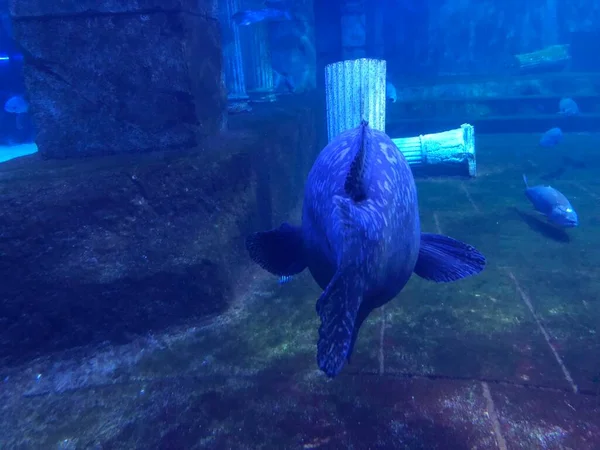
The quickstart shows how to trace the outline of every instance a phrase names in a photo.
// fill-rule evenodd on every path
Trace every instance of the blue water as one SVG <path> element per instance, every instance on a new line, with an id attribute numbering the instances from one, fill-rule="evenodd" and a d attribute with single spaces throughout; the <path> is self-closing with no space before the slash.
<path id="1" fill-rule="evenodd" d="M 114 4 L 7 0 L 0 3 L 0 278 L 0 449 L 528 449 L 600 450 L 600 180 L 600 9 L 596 1 L 348 0 L 205 0 L 184 6 L 155 2 Z M 399 295 L 372 311 L 360 329 L 352 357 L 332 379 L 322 373 L 317 358 L 323 310 L 348 311 L 343 302 L 356 297 L 366 273 L 382 273 L 397 247 L 354 217 L 385 207 L 367 202 L 374 189 L 409 189 L 379 177 L 373 143 L 364 142 L 343 187 L 335 192 L 353 207 L 312 223 L 336 223 L 328 232 L 270 234 L 267 244 L 255 237 L 285 223 L 301 226 L 307 177 L 321 150 L 339 134 L 365 121 L 392 138 L 388 160 L 407 160 L 416 183 L 421 231 L 448 236 L 472 245 L 486 257 L 485 270 L 462 280 L 454 278 L 465 255 L 450 244 L 428 255 L 439 271 L 419 271 L 452 283 L 438 283 L 413 275 Z M 354 269 L 325 296 L 313 277 L 327 278 L 306 250 L 306 236 L 318 236 L 325 255 L 336 255 L 335 270 Z M 358 253 L 347 235 L 383 256 L 374 261 L 353 259 Z M 3 105 L 13 96 L 22 96 L 22 112 L 7 111 Z M 543 138 L 550 129 L 561 129 L 560 139 Z M 326 172 L 313 188 L 328 188 Z M 524 175 L 537 194 L 527 197 Z M 381 292 L 361 292 L 373 302 Z M 236 25 L 231 18 L 236 12 L 246 25 Z"/>

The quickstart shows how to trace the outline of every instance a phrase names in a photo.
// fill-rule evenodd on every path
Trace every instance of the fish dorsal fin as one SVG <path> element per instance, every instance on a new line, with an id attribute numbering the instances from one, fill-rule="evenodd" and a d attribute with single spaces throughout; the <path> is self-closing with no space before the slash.
<path id="1" fill-rule="evenodd" d="M 367 176 L 369 167 L 368 160 L 369 154 L 371 153 L 368 147 L 371 141 L 369 134 L 370 132 L 367 121 L 363 119 L 360 124 L 358 132 L 351 145 L 351 149 L 354 153 L 353 159 L 348 173 L 345 180 L 344 189 L 346 194 L 355 202 L 361 202 L 367 198 Z"/>

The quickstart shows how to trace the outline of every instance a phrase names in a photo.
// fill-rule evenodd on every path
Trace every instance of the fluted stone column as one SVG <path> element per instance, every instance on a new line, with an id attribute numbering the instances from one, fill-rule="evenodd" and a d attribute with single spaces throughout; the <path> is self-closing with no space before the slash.
<path id="1" fill-rule="evenodd" d="M 363 119 L 368 121 L 371 128 L 377 130 L 385 132 L 386 103 L 386 78 L 387 64 L 385 60 L 363 59 L 348 60 L 330 64 L 325 68 L 326 101 L 328 136 L 330 142 L 341 133 L 357 126 Z"/>
<path id="2" fill-rule="evenodd" d="M 243 101 L 248 99 L 246 87 L 239 26 L 230 19 L 239 9 L 239 0 L 221 0 L 219 14 L 223 38 L 223 73 L 227 94 L 228 101 Z"/>
<path id="3" fill-rule="evenodd" d="M 274 78 L 269 41 L 268 29 L 265 23 L 256 23 L 242 28 L 241 35 L 248 92 L 252 101 L 275 101 L 275 91 Z"/>

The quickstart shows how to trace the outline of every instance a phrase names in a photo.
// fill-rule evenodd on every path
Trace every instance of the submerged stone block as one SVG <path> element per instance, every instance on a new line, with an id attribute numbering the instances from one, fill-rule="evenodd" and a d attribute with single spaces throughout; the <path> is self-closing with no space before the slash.
<path id="1" fill-rule="evenodd" d="M 101 2 L 75 1 L 47 2 L 39 0 L 10 0 L 15 39 L 25 55 L 24 77 L 34 119 L 38 128 L 37 144 L 43 157 L 57 158 L 139 152 L 196 147 L 205 137 L 218 133 L 221 128 L 226 104 L 225 93 L 221 86 L 222 66 L 220 29 L 212 1 L 170 0 L 161 3 L 156 0 L 136 1 L 132 0 Z"/>

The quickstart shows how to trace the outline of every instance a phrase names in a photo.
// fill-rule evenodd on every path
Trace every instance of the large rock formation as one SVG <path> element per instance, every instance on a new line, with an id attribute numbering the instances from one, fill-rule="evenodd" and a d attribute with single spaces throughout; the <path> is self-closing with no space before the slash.
<path id="1" fill-rule="evenodd" d="M 153 150 L 179 149 L 198 145 L 205 137 L 218 132 L 222 125 L 225 100 L 221 84 L 221 39 L 211 0 L 115 0 L 100 2 L 85 0 L 67 0 L 59 2 L 36 0 L 10 0 L 14 37 L 25 56 L 24 74 L 34 119 L 39 130 L 37 143 L 43 156 L 54 158 L 141 152 Z"/>
<path id="2" fill-rule="evenodd" d="M 269 228 L 290 217 L 300 202 L 305 178 L 316 155 L 315 116 L 311 102 L 301 105 L 283 104 L 275 111 L 262 111 L 257 105 L 254 116 L 236 117 L 230 122 L 231 131 L 194 151 L 170 152 L 65 161 L 44 161 L 20 166 L 18 161 L 6 163 L 0 171 L 0 366 L 11 365 L 48 352 L 107 341 L 115 343 L 128 341 L 133 335 L 160 330 L 223 312 L 230 306 L 236 291 L 248 289 L 243 280 L 249 276 L 248 266 L 257 270 L 246 255 L 244 237 L 251 232 Z"/>

